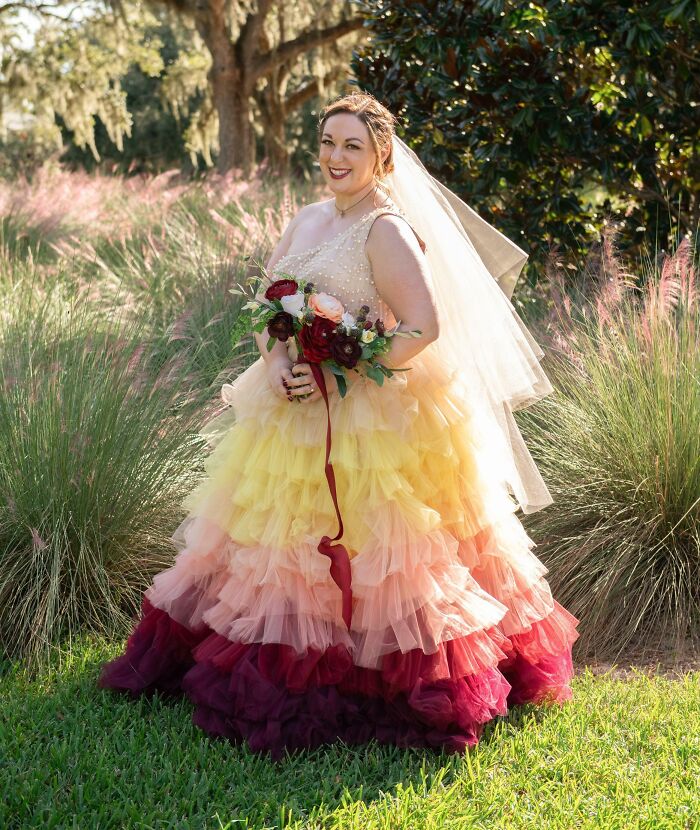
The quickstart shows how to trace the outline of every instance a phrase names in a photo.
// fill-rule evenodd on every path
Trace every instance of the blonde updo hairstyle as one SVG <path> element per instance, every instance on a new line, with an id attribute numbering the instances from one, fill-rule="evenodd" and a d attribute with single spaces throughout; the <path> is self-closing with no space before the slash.
<path id="1" fill-rule="evenodd" d="M 319 144 L 328 118 L 339 113 L 350 113 L 358 117 L 366 125 L 376 156 L 374 175 L 378 185 L 388 191 L 387 187 L 380 180 L 393 171 L 393 149 L 390 150 L 385 163 L 381 162 L 381 150 L 391 143 L 392 137 L 395 133 L 395 125 L 397 120 L 391 112 L 369 93 L 361 92 L 355 92 L 336 99 L 325 106 L 320 115 L 318 130 Z"/>

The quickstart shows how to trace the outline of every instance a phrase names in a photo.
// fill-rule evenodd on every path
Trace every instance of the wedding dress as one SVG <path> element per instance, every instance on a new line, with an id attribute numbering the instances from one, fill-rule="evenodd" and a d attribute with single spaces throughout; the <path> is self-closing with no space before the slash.
<path id="1" fill-rule="evenodd" d="M 341 613 L 341 592 L 329 573 L 329 559 L 317 550 L 319 537 L 336 533 L 336 515 L 324 471 L 327 410 L 322 399 L 305 404 L 276 396 L 270 388 L 262 356 L 221 393 L 228 407 L 203 426 L 201 433 L 211 447 L 205 466 L 206 476 L 182 503 L 187 515 L 171 537 L 178 551 L 173 566 L 157 575 L 143 596 L 141 614 L 121 656 L 102 667 L 99 685 L 136 694 L 185 694 L 193 702 L 193 722 L 206 731 L 280 758 L 284 752 L 341 739 L 352 745 L 370 740 L 458 752 L 477 742 L 485 724 L 520 702 L 561 702 L 569 698 L 577 620 L 553 599 L 543 566 L 514 511 L 518 508 L 498 476 L 458 382 L 427 349 L 405 364 L 411 370 L 397 373 L 382 386 L 351 372 L 345 398 L 328 382 L 333 464 L 352 578 L 352 623 L 348 630 Z M 271 272 L 309 279 L 354 311 L 364 304 L 389 327 L 396 322 L 376 291 L 364 246 L 373 220 L 383 213 L 402 214 L 392 204 L 371 210 L 327 242 L 281 258 Z"/>

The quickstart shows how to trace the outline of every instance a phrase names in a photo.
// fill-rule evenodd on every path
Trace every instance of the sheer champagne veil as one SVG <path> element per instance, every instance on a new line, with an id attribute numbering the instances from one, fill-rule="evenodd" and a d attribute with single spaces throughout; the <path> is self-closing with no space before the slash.
<path id="1" fill-rule="evenodd" d="M 514 496 L 524 513 L 536 512 L 554 501 L 526 445 L 512 412 L 527 407 L 552 392 L 553 388 L 540 365 L 544 353 L 517 314 L 510 300 L 515 283 L 527 258 L 526 253 L 480 217 L 451 191 L 429 174 L 417 156 L 397 135 L 392 138 L 394 170 L 382 180 L 391 198 L 424 243 L 440 322 L 440 337 L 426 348 L 440 359 L 471 404 L 491 472 Z"/>

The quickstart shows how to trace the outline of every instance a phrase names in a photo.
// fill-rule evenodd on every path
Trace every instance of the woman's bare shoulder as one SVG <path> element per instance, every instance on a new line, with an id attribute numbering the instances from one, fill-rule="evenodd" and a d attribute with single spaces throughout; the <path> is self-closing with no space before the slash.
<path id="1" fill-rule="evenodd" d="M 319 213 L 318 206 L 324 204 L 321 202 L 315 202 L 302 206 L 293 216 L 287 224 L 274 249 L 266 266 L 268 270 L 270 269 L 289 251 L 293 237 L 298 233 L 300 227 L 309 223 L 313 224 L 319 220 Z"/>
<path id="2" fill-rule="evenodd" d="M 420 238 L 414 228 L 402 214 L 400 210 L 393 205 L 386 205 L 388 212 L 379 214 L 371 223 L 366 243 L 366 249 L 371 260 L 374 254 L 391 252 L 389 256 L 399 252 L 409 253 L 414 255 L 421 252 L 422 246 Z"/>
<path id="3" fill-rule="evenodd" d="M 321 221 L 330 215 L 328 210 L 331 200 L 322 200 L 313 203 L 309 203 L 300 208 L 295 217 L 295 223 L 299 224 L 303 221 Z"/>

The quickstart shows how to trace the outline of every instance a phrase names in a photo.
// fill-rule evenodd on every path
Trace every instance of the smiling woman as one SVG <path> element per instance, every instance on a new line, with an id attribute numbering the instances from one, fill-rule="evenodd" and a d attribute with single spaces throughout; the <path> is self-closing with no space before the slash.
<path id="1" fill-rule="evenodd" d="M 394 133 L 394 117 L 372 96 L 356 93 L 326 107 L 319 126 L 319 162 L 333 199 L 305 207 L 290 223 L 271 256 L 267 269 L 280 278 L 302 278 L 337 300 L 317 308 L 345 309 L 422 334 L 393 338 L 387 362 L 406 368 L 379 385 L 363 375 L 354 376 L 344 397 L 328 382 L 328 412 L 333 425 L 333 444 L 325 443 L 327 410 L 311 383 L 311 365 L 297 362 L 292 340 L 267 350 L 268 332 L 256 334 L 262 357 L 222 391 L 231 408 L 208 422 L 201 432 L 214 448 L 205 465 L 208 475 L 183 503 L 188 514 L 172 536 L 179 552 L 172 567 L 156 576 L 143 598 L 142 615 L 122 656 L 103 667 L 100 684 L 136 695 L 156 690 L 187 694 L 195 705 L 194 722 L 208 732 L 274 755 L 339 739 L 355 745 L 369 740 L 459 752 L 478 741 L 485 723 L 521 702 L 565 701 L 570 695 L 571 657 L 577 622 L 551 595 L 544 565 L 534 556 L 506 486 L 509 481 L 525 482 L 508 466 L 517 446 L 517 428 L 507 432 L 507 447 L 492 437 L 505 435 L 483 412 L 507 415 L 509 403 L 536 399 L 551 390 L 525 333 L 500 303 L 509 304 L 449 216 L 431 227 L 416 210 L 410 220 L 390 194 L 409 193 L 427 210 L 437 204 L 412 176 L 410 152 Z M 444 290 L 455 250 L 469 280 L 464 296 Z M 531 509 L 547 503 L 544 484 L 522 489 L 521 504 Z M 316 541 L 330 540 L 341 514 L 342 549 L 323 557 Z M 472 349 L 453 348 L 463 326 L 477 338 Z M 324 452 L 330 452 L 337 502 L 329 491 Z M 458 304 L 458 330 L 451 324 Z"/>
<path id="2" fill-rule="evenodd" d="M 321 136 L 319 159 L 321 170 L 329 184 L 338 185 L 331 187 L 335 196 L 335 206 L 341 217 L 357 203 L 357 199 L 365 196 L 374 188 L 375 180 L 373 175 L 379 161 L 380 167 L 386 160 L 390 150 L 389 146 L 383 148 L 378 155 L 366 134 L 364 139 L 357 136 L 358 128 L 357 118 L 354 114 L 339 112 L 328 118 Z"/>

